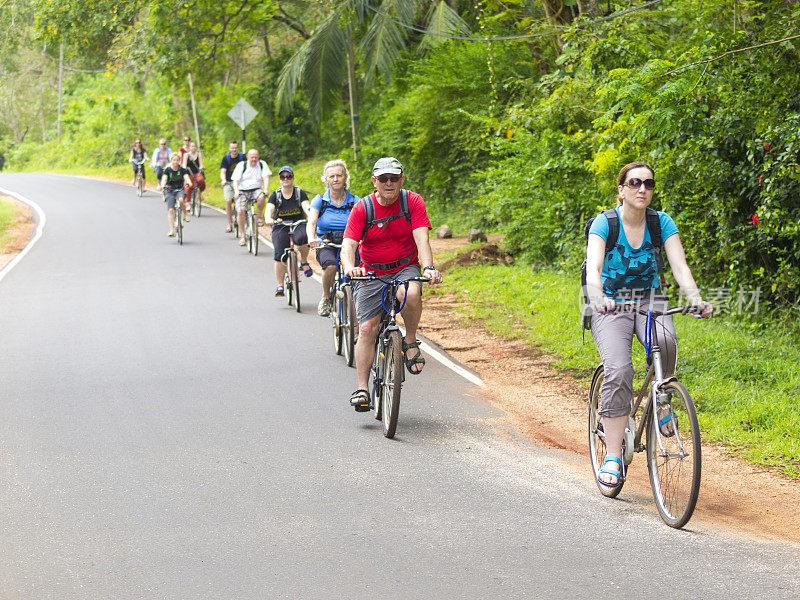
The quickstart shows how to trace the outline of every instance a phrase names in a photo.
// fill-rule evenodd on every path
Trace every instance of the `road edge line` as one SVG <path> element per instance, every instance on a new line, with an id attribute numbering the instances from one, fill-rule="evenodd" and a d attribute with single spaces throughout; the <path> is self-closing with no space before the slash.
<path id="1" fill-rule="evenodd" d="M 420 348 L 432 358 L 444 366 L 471 383 L 485 389 L 489 386 L 478 376 L 456 362 L 450 358 L 443 352 L 434 348 L 431 344 L 425 341 L 421 341 Z M 215 206 L 204 203 L 204 206 L 226 215 L 225 211 Z M 259 233 L 259 239 L 270 247 L 274 249 L 272 243 Z M 322 279 L 319 274 L 315 273 L 311 278 L 322 284 Z"/>
<path id="2" fill-rule="evenodd" d="M 33 247 L 43 235 L 44 227 L 46 223 L 46 215 L 39 205 L 16 192 L 0 187 L 0 193 L 11 197 L 21 202 L 30 208 L 36 215 L 36 229 L 26 245 L 15 257 L 0 270 L 0 281 L 2 281 Z"/>

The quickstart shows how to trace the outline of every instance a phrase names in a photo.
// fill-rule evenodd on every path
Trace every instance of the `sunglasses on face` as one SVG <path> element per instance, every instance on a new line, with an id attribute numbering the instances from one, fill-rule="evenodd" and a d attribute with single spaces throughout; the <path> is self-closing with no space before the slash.
<path id="1" fill-rule="evenodd" d="M 400 175 L 387 175 L 383 174 L 375 178 L 381 183 L 384 184 L 388 181 L 395 183 L 399 181 L 401 177 Z"/>
<path id="2" fill-rule="evenodd" d="M 288 180 L 293 179 L 293 175 L 289 174 L 280 174 L 279 177 L 282 180 Z"/>
<path id="3" fill-rule="evenodd" d="M 643 183 L 647 190 L 654 190 L 656 183 L 654 179 L 647 179 L 643 180 L 639 178 L 630 178 L 625 184 L 628 188 L 639 189 Z"/>

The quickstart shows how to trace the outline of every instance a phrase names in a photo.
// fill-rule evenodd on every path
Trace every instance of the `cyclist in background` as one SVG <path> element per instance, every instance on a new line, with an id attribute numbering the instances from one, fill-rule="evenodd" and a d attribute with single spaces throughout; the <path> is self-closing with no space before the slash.
<path id="1" fill-rule="evenodd" d="M 246 160 L 245 156 L 238 151 L 238 141 L 232 140 L 229 144 L 229 151 L 222 159 L 220 167 L 220 177 L 223 194 L 226 204 L 227 227 L 225 231 L 229 233 L 233 231 L 233 207 L 234 191 L 231 179 L 233 171 L 238 163 Z"/>
<path id="2" fill-rule="evenodd" d="M 192 185 L 186 190 L 187 198 L 190 198 L 195 185 L 197 186 L 200 192 L 200 202 L 204 199 L 202 193 L 205 189 L 204 167 L 201 153 L 197 149 L 195 142 L 190 141 L 188 151 L 183 155 L 182 166 L 189 171 L 192 181 Z"/>
<path id="3" fill-rule="evenodd" d="M 309 206 L 308 194 L 303 190 L 294 185 L 294 176 L 293 169 L 289 166 L 284 166 L 279 169 L 280 187 L 270 195 L 268 202 L 269 208 L 269 216 L 266 223 L 272 226 L 272 241 L 274 248 L 274 267 L 276 279 L 278 284 L 275 293 L 275 297 L 284 295 L 283 283 L 286 272 L 286 265 L 282 260 L 284 252 L 289 246 L 290 228 L 278 221 L 287 221 L 291 222 L 306 219 Z M 293 240 L 300 253 L 301 259 L 300 267 L 307 278 L 314 273 L 307 261 L 309 249 L 305 227 L 296 227 L 294 231 Z"/>
<path id="4" fill-rule="evenodd" d="M 689 302 L 702 308 L 702 316 L 710 317 L 714 307 L 703 300 L 689 268 L 674 220 L 659 210 L 654 216 L 657 223 L 649 224 L 647 213 L 656 185 L 653 168 L 642 161 L 625 165 L 617 176 L 619 206 L 608 212 L 618 228 L 617 240 L 610 252 L 605 250 L 610 231 L 609 216 L 602 212 L 592 223 L 588 234 L 586 267 L 587 295 L 594 313 L 591 317 L 591 331 L 603 363 L 604 381 L 601 389 L 600 410 L 606 446 L 606 458 L 598 476 L 599 484 L 616 488 L 622 475 L 622 443 L 631 407 L 634 372 L 631 352 L 634 333 L 644 345 L 646 318 L 636 312 L 627 310 L 615 311 L 617 302 L 634 301 L 640 309 L 666 310 L 666 299 L 661 293 L 658 258 L 661 248 L 654 246 L 650 227 L 657 227 L 674 277 Z M 661 348 L 665 378 L 674 374 L 677 350 L 675 330 L 672 316 L 655 318 L 655 342 Z M 662 436 L 674 435 L 668 409 L 658 413 Z"/>
<path id="5" fill-rule="evenodd" d="M 259 218 L 259 224 L 262 224 L 266 195 L 269 185 L 269 177 L 272 173 L 265 161 L 259 159 L 259 152 L 255 149 L 251 149 L 247 154 L 246 161 L 239 162 L 234 169 L 232 176 L 232 184 L 234 189 L 235 203 L 240 234 L 239 245 L 245 247 L 246 241 L 244 236 L 245 226 L 245 217 L 248 201 L 253 201 L 257 203 L 257 214 Z"/>
<path id="6" fill-rule="evenodd" d="M 138 137 L 134 142 L 133 146 L 130 151 L 129 157 L 128 161 L 132 164 L 133 172 L 133 176 L 132 185 L 136 186 L 136 177 L 141 165 L 142 180 L 145 180 L 145 172 L 143 165 L 148 159 L 147 152 L 143 147 L 140 139 Z"/>
<path id="7" fill-rule="evenodd" d="M 360 199 L 348 191 L 349 175 L 346 164 L 343 160 L 332 160 L 325 164 L 321 178 L 327 188 L 323 194 L 314 197 L 308 210 L 307 236 L 310 241 L 310 247 L 317 248 L 316 252 L 317 260 L 323 270 L 322 279 L 323 294 L 318 306 L 318 314 L 323 317 L 329 316 L 332 305 L 331 290 L 337 269 L 337 247 L 320 247 L 320 238 L 341 245 L 348 218 L 353 207 Z"/>
<path id="8" fill-rule="evenodd" d="M 378 160 L 373 167 L 372 182 L 376 190 L 354 206 L 345 229 L 341 255 L 344 272 L 349 277 L 366 275 L 368 271 L 401 279 L 424 275 L 432 283 L 439 283 L 443 279 L 433 264 L 433 257 L 429 239 L 430 224 L 424 201 L 420 195 L 410 191 L 404 193 L 402 187 L 405 180 L 402 165 L 395 157 L 385 157 Z M 360 412 L 369 410 L 369 374 L 374 358 L 375 342 L 383 310 L 382 302 L 383 282 L 377 280 L 354 283 L 354 301 L 359 327 L 359 336 L 355 348 L 358 388 L 350 397 L 350 405 Z M 397 297 L 402 301 L 406 295 L 402 316 L 406 331 L 403 343 L 403 359 L 409 374 L 421 374 L 425 364 L 416 335 L 422 312 L 421 284 L 410 281 L 406 292 L 401 287 Z M 367 221 L 367 204 L 373 207 L 371 223 Z M 361 265 L 355 265 L 357 248 L 360 252 Z M 407 197 L 407 208 L 402 202 Z"/>
<path id="9" fill-rule="evenodd" d="M 170 158 L 170 165 L 164 169 L 161 181 L 161 185 L 163 189 L 168 212 L 169 228 L 168 236 L 172 237 L 175 235 L 174 226 L 174 221 L 176 206 L 176 201 L 178 201 L 185 220 L 188 222 L 190 218 L 185 206 L 185 190 L 187 186 L 191 185 L 191 179 L 187 170 L 181 166 L 179 153 L 173 153 Z"/>
<path id="10" fill-rule="evenodd" d="M 170 162 L 170 158 L 172 151 L 167 145 L 166 139 L 161 138 L 158 144 L 158 148 L 154 151 L 151 162 L 151 167 L 155 172 L 157 179 L 157 188 L 160 192 L 162 190 L 161 183 L 164 169 Z"/>
<path id="11" fill-rule="evenodd" d="M 187 135 L 183 137 L 183 145 L 179 148 L 178 152 L 180 153 L 181 158 L 181 162 L 183 162 L 183 158 L 186 153 L 188 152 L 189 148 L 189 143 L 191 142 L 191 138 Z"/>

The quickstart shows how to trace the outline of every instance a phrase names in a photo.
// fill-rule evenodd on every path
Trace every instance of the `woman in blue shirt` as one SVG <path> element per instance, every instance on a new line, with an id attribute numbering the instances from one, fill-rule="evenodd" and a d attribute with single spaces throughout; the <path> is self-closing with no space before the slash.
<path id="1" fill-rule="evenodd" d="M 322 282 L 323 295 L 318 305 L 318 315 L 328 316 L 332 307 L 331 291 L 336 271 L 338 249 L 331 247 L 319 247 L 321 238 L 340 245 L 351 209 L 360 199 L 349 192 L 349 173 L 345 162 L 341 160 L 332 160 L 325 164 L 321 178 L 326 186 L 326 191 L 312 200 L 308 213 L 307 232 L 311 248 L 317 248 L 317 260 L 323 269 Z"/>
<path id="2" fill-rule="evenodd" d="M 662 311 L 667 303 L 661 293 L 656 254 L 646 222 L 646 211 L 652 200 L 655 187 L 654 170 L 644 162 L 634 162 L 623 167 L 617 178 L 620 205 L 616 208 L 619 224 L 619 232 L 615 247 L 605 254 L 610 223 L 605 215 L 598 216 L 590 228 L 587 246 L 587 291 L 592 308 L 591 331 L 604 365 L 604 381 L 601 391 L 599 415 L 602 419 L 606 445 L 606 458 L 598 478 L 600 484 L 615 488 L 623 476 L 621 454 L 622 441 L 632 398 L 634 373 L 631 352 L 634 333 L 643 344 L 645 337 L 645 317 L 631 311 L 614 312 L 618 302 L 633 301 L 641 308 L 653 307 Z M 714 308 L 703 300 L 687 264 L 676 226 L 672 218 L 658 211 L 662 243 L 674 277 L 689 302 L 702 308 L 702 316 L 710 317 Z M 656 319 L 656 341 L 661 347 L 665 377 L 674 374 L 677 350 L 674 325 L 671 316 Z M 662 434 L 671 435 L 672 424 L 667 419 L 662 425 Z"/>

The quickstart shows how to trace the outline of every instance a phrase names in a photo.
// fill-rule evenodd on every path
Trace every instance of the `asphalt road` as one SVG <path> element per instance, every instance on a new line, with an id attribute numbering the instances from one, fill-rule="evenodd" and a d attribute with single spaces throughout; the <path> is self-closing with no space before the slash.
<path id="1" fill-rule="evenodd" d="M 354 413 L 347 404 L 356 376 L 332 350 L 327 320 L 315 316 L 319 284 L 303 282 L 305 314 L 298 314 L 273 296 L 272 254 L 251 257 L 224 233 L 224 217 L 209 210 L 186 226 L 183 248 L 168 237 L 164 205 L 153 192 L 137 199 L 131 187 L 63 176 L 2 174 L 0 185 L 37 203 L 47 215 L 43 237 L 0 284 L 0 599 L 140 598 L 221 599 L 300 598 L 629 598 L 654 594 L 678 598 L 797 598 L 800 593 L 800 553 L 797 546 L 750 539 L 729 531 L 691 523 L 687 531 L 675 531 L 661 523 L 651 499 L 624 493 L 619 501 L 601 498 L 581 458 L 535 446 L 507 425 L 502 413 L 485 402 L 476 388 L 431 359 L 422 377 L 407 380 L 396 440 L 386 440 L 371 415 Z"/>

